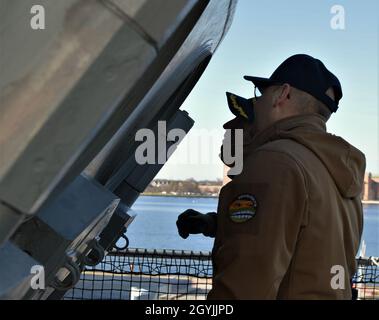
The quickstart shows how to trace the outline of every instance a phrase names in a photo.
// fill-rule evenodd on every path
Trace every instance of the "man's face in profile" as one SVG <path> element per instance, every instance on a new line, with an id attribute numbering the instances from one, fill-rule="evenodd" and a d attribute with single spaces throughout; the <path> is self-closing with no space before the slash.
<path id="1" fill-rule="evenodd" d="M 236 117 L 233 119 L 227 122 L 222 127 L 227 130 L 244 129 L 244 138 L 254 133 L 259 126 L 258 124 L 264 121 L 268 117 L 273 105 L 272 100 L 273 102 L 273 90 L 274 86 L 272 86 L 260 91 L 258 97 L 253 99 L 253 103 L 251 104 L 251 108 L 253 108 L 255 117 L 253 122 L 250 122 L 246 119 L 241 116 Z"/>

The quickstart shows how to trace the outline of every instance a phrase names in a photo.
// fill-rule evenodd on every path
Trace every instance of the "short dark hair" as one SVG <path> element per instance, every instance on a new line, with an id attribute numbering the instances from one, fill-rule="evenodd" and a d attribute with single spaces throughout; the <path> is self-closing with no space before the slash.
<path id="1" fill-rule="evenodd" d="M 322 116 L 325 120 L 326 122 L 330 118 L 332 113 L 325 104 L 315 98 L 311 95 L 306 92 L 302 91 L 293 87 L 292 88 L 295 93 L 297 101 L 298 100 L 297 104 L 297 108 L 300 113 L 315 113 Z"/>

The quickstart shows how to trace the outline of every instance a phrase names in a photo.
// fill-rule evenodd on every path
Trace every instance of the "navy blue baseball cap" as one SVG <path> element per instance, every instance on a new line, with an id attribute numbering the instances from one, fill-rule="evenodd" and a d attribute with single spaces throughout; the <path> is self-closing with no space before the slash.
<path id="1" fill-rule="evenodd" d="M 326 105 L 331 112 L 337 112 L 339 102 L 343 95 L 341 85 L 337 77 L 327 69 L 321 61 L 305 54 L 298 54 L 287 58 L 274 72 L 270 78 L 266 78 L 249 76 L 244 76 L 244 79 L 252 81 L 257 88 L 262 92 L 266 88 L 273 85 L 281 85 L 286 83 L 298 89 L 308 93 Z M 334 89 L 335 101 L 326 94 L 326 91 L 331 87 Z"/>

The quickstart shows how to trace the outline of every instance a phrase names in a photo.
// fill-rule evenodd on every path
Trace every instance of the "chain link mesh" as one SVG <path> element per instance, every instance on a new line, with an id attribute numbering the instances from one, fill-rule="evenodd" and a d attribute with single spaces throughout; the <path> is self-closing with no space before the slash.
<path id="1" fill-rule="evenodd" d="M 95 267 L 84 270 L 76 287 L 66 293 L 65 299 L 83 300 L 92 299 L 100 299 L 104 300 L 113 299 L 142 300 L 204 300 L 212 285 L 212 265 L 210 252 L 201 252 L 166 250 L 127 249 L 123 251 L 109 253 L 101 263 Z M 379 299 L 379 285 L 378 258 L 357 258 L 358 269 L 353 279 L 353 287 L 359 299 Z"/>

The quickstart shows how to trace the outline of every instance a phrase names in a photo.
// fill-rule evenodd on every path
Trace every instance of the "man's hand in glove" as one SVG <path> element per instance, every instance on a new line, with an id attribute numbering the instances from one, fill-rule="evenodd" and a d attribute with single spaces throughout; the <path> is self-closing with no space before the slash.
<path id="1" fill-rule="evenodd" d="M 211 237 L 215 237 L 217 225 L 217 214 L 212 212 L 211 213 L 203 214 L 197 211 L 189 209 L 179 215 L 176 224 L 177 224 L 178 232 L 181 237 L 185 239 L 191 234 L 198 234 L 202 233 L 206 236 Z"/>

